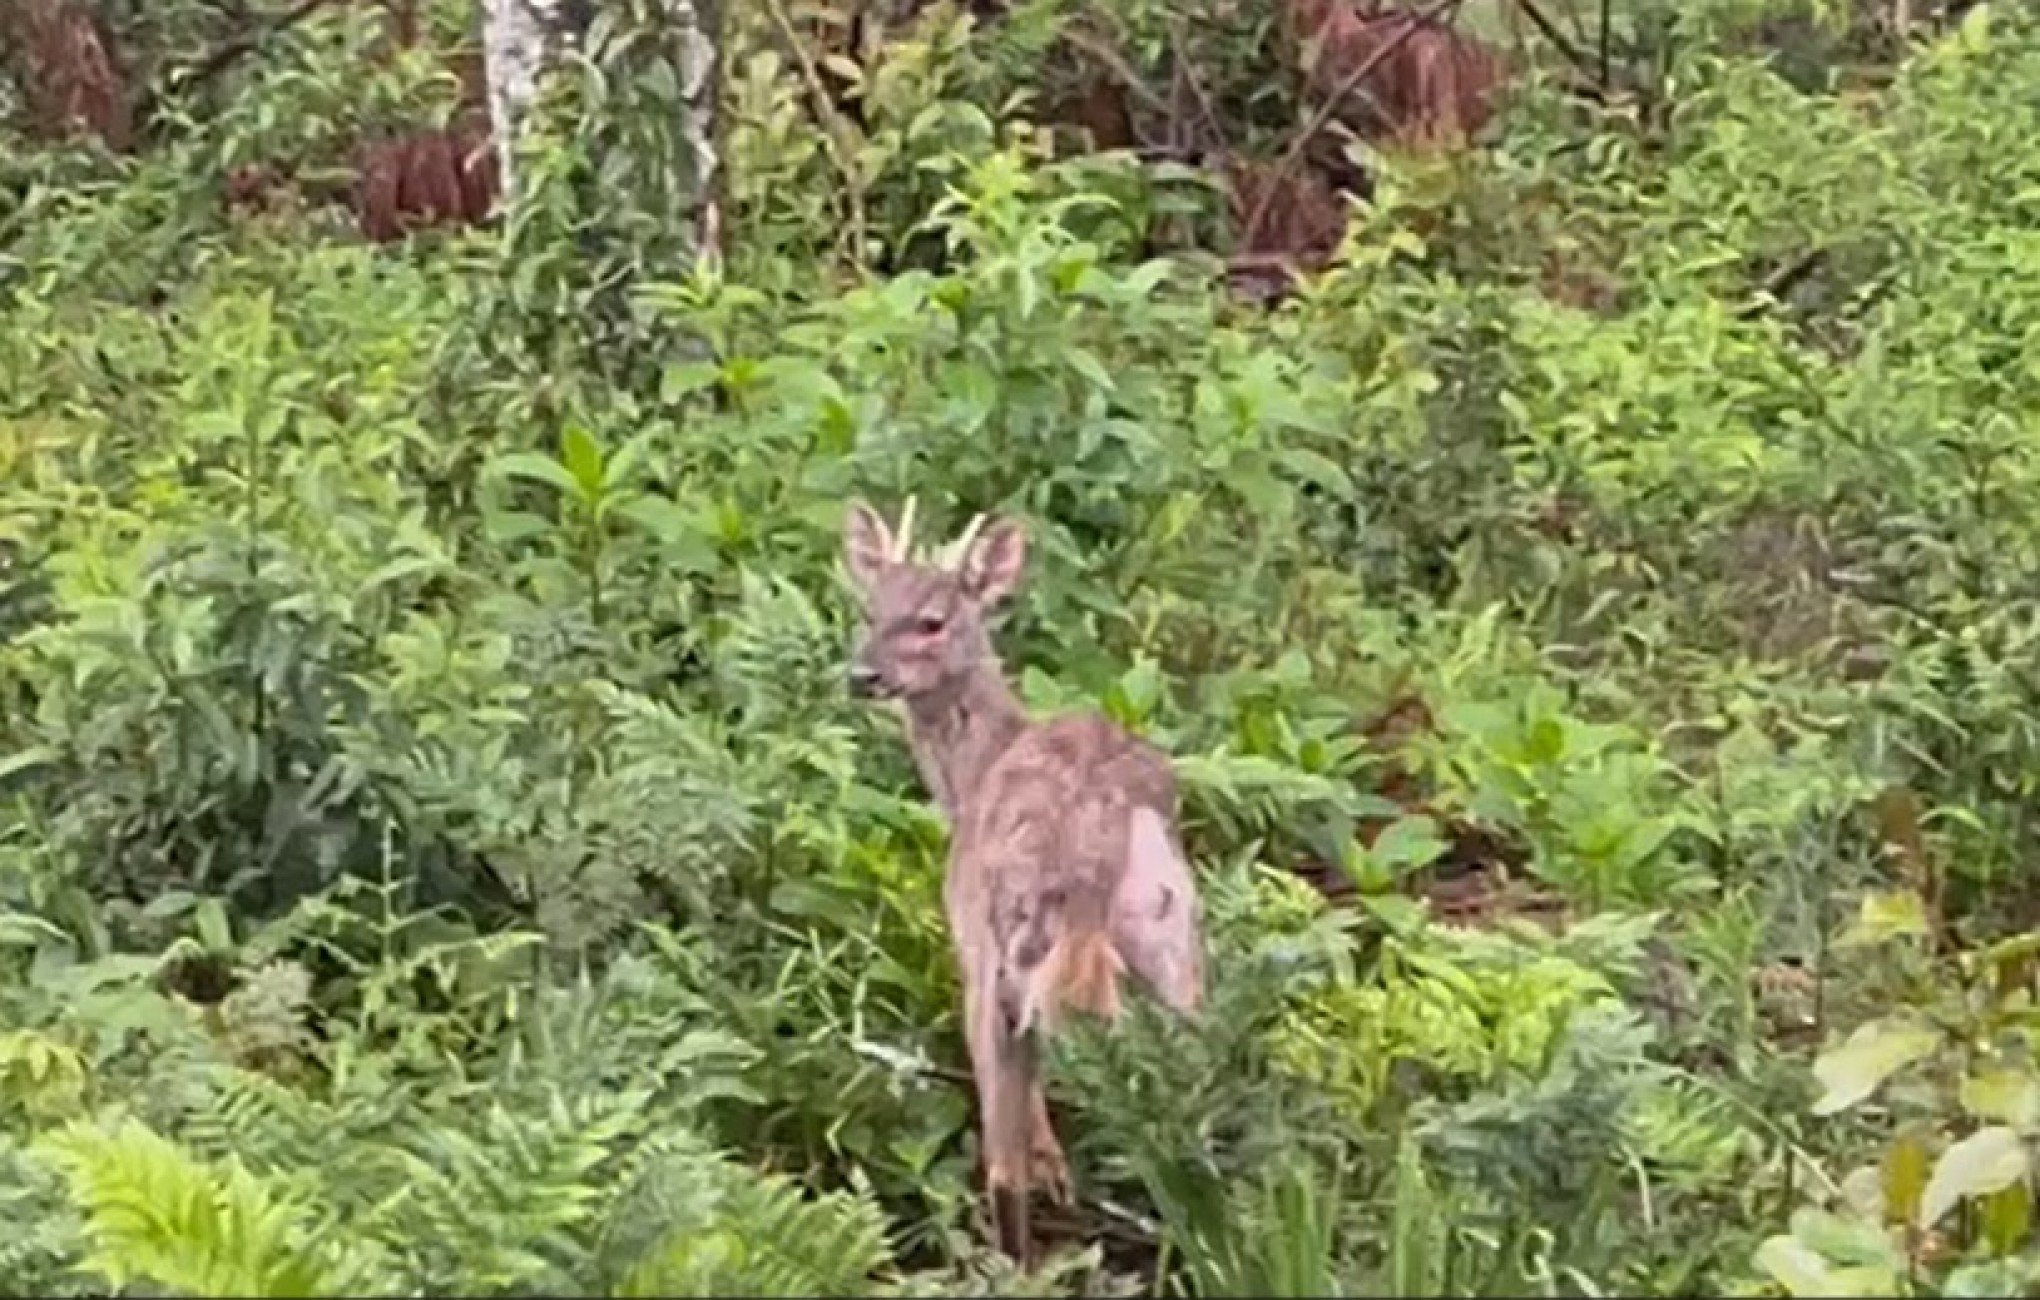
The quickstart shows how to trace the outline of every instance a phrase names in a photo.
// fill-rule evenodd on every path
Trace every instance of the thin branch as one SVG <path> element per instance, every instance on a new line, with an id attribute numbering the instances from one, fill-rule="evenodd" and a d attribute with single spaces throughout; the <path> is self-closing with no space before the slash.
<path id="1" fill-rule="evenodd" d="M 862 187 L 851 167 L 842 144 L 843 117 L 824 86 L 817 68 L 780 0 L 765 0 L 766 11 L 797 66 L 822 130 L 825 148 L 844 184 L 847 225 L 846 234 L 851 246 L 853 262 L 860 267 L 864 265 L 866 220 Z"/>
<path id="2" fill-rule="evenodd" d="M 1611 0 L 1601 0 L 1600 10 L 1599 49 L 1599 83 L 1605 89 L 1609 86 L 1611 75 L 1611 37 L 1612 23 Z"/>
<path id="3" fill-rule="evenodd" d="M 1754 319 L 1779 302 L 1795 287 L 1823 265 L 1828 255 L 1828 249 L 1817 247 L 1806 252 L 1768 274 L 1760 285 L 1752 300 L 1736 313 L 1740 319 Z"/>
<path id="4" fill-rule="evenodd" d="M 1217 110 L 1197 74 L 1195 66 L 1189 57 L 1180 19 L 1172 19 L 1170 23 L 1170 40 L 1176 63 L 1197 104 L 1215 147 L 1221 153 L 1230 152 Z"/>
<path id="5" fill-rule="evenodd" d="M 218 77 L 269 40 L 301 22 L 328 4 L 331 0 L 300 0 L 290 8 L 266 20 L 255 20 L 244 5 L 223 6 L 221 11 L 255 21 L 257 25 L 226 41 L 190 67 L 170 72 L 160 83 L 186 93 Z M 144 88 L 137 100 L 133 113 L 137 131 L 146 131 L 155 118 L 160 98 L 154 83 Z"/>
<path id="6" fill-rule="evenodd" d="M 1535 0 L 1516 0 L 1516 8 L 1527 18 L 1540 34 L 1554 46 L 1564 58 L 1582 73 L 1591 75 L 1592 66 L 1585 53 L 1578 49 L 1571 40 L 1554 25 Z"/>
<path id="7" fill-rule="evenodd" d="M 1422 11 L 1408 13 L 1403 27 L 1375 50 L 1341 81 L 1292 142 L 1259 198 L 1241 236 L 1241 242 L 1249 246 L 1259 231 L 1274 198 L 1294 170 L 1307 146 L 1331 119 L 1350 94 L 1422 27 L 1458 8 L 1464 0 L 1437 0 Z"/>
<path id="8" fill-rule="evenodd" d="M 178 80 L 179 88 L 185 91 L 193 89 L 218 76 L 269 39 L 296 25 L 327 4 L 331 0 L 299 0 L 291 8 L 239 36 L 229 40 L 183 74 Z"/>
<path id="9" fill-rule="evenodd" d="M 1165 116 L 1173 116 L 1172 106 L 1144 82 L 1116 50 L 1081 31 L 1065 27 L 1059 34 L 1062 40 L 1113 74 L 1118 81 L 1146 107 Z"/>

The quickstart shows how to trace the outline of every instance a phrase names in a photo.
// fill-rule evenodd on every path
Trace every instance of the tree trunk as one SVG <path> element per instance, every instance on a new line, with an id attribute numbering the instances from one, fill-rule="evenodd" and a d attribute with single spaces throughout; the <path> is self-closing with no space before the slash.
<path id="1" fill-rule="evenodd" d="M 514 207 L 529 184 L 517 161 L 518 146 L 529 134 L 546 79 L 570 66 L 562 56 L 571 48 L 585 54 L 612 89 L 603 98 L 602 113 L 622 118 L 648 107 L 638 88 L 662 83 L 677 88 L 678 101 L 656 108 L 673 116 L 649 129 L 644 121 L 582 122 L 573 127 L 600 174 L 631 179 L 627 187 L 672 209 L 658 214 L 674 230 L 686 229 L 697 255 L 713 255 L 719 246 L 719 163 L 715 117 L 719 56 L 718 0 L 605 0 L 599 7 L 584 0 L 484 0 L 484 42 L 491 127 L 497 148 L 504 206 Z M 599 48 L 585 48 L 595 8 L 602 8 L 609 34 Z M 663 63 L 672 76 L 645 78 L 647 60 Z"/>
<path id="2" fill-rule="evenodd" d="M 512 206 L 519 191 L 515 156 L 522 129 L 529 123 L 543 69 L 553 55 L 552 45 L 563 37 L 558 0 L 484 0 L 483 41 L 492 136 L 495 141 L 504 206 Z"/>
<path id="3" fill-rule="evenodd" d="M 719 0 L 660 0 L 680 51 L 680 86 L 683 108 L 678 132 L 690 160 L 695 183 L 694 220 L 698 251 L 712 256 L 720 250 L 720 162 L 716 133 L 720 59 L 719 38 Z"/>

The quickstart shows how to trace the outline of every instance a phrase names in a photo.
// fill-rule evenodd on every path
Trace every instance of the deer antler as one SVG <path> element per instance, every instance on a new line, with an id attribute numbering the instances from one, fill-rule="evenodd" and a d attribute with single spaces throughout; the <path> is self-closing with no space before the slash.
<path id="1" fill-rule="evenodd" d="M 916 503 L 916 498 L 910 495 L 905 501 L 900 518 L 900 528 L 893 538 L 892 550 L 890 558 L 897 563 L 905 562 L 911 554 L 912 533 Z"/>
<path id="2" fill-rule="evenodd" d="M 897 532 L 890 534 L 886 557 L 896 564 L 914 560 L 933 568 L 953 571 L 959 564 L 985 522 L 986 516 L 982 513 L 975 515 L 961 533 L 951 542 L 938 548 L 914 548 L 913 530 L 917 499 L 909 495 L 903 504 Z"/>
<path id="3" fill-rule="evenodd" d="M 974 516 L 964 529 L 954 540 L 941 550 L 935 558 L 936 564 L 943 569 L 953 570 L 958 567 L 985 521 L 986 516 L 981 513 Z"/>

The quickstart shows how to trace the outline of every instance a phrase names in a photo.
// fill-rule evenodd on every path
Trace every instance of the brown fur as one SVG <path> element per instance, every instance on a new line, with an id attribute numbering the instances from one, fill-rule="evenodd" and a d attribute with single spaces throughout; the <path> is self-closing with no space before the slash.
<path id="1" fill-rule="evenodd" d="M 858 504 L 846 524 L 846 562 L 862 593 L 869 627 L 853 661 L 852 686 L 903 703 L 916 764 L 952 826 L 944 900 L 964 984 L 965 1026 L 978 1096 L 987 1182 L 1001 1248 L 1029 1263 L 1028 1192 L 1037 1181 L 1062 1200 L 1069 1195 L 1067 1165 L 1050 1123 L 1038 1075 L 1039 1037 L 1072 1010 L 1112 1019 L 1120 1012 L 1120 977 L 1129 969 L 1175 1010 L 1188 1015 L 1202 1002 L 1202 962 L 1196 894 L 1174 832 L 1178 794 L 1167 756 L 1095 712 L 1032 722 L 1011 694 L 992 650 L 984 618 L 1018 583 L 1025 541 L 1017 524 L 1001 519 L 973 537 L 951 564 L 911 560 L 878 516 Z"/>

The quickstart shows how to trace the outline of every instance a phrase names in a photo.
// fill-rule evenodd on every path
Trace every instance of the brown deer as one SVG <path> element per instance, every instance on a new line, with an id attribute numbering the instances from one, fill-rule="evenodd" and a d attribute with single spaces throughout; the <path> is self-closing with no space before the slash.
<path id="1" fill-rule="evenodd" d="M 965 1030 L 979 1103 L 980 1145 L 998 1245 L 1027 1268 L 1033 1263 L 1027 1199 L 1034 1184 L 1063 1204 L 1071 1196 L 1067 1163 L 1049 1118 L 1038 1074 L 1039 1038 L 1072 1009 L 1114 1020 L 1120 1012 L 1119 979 L 1128 969 L 1172 1010 L 1193 1015 L 1202 1000 L 1201 906 L 1175 828 L 1177 795 L 1167 756 L 1095 712 L 1032 722 L 1006 684 L 987 629 L 987 617 L 1018 586 L 1026 538 L 1017 520 L 979 518 L 939 555 L 911 551 L 913 500 L 908 499 L 897 536 L 867 505 L 853 504 L 845 524 L 845 564 L 860 594 L 867 624 L 848 673 L 852 694 L 902 704 L 914 759 L 952 831 L 944 897 L 963 984 Z"/>

